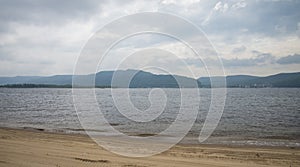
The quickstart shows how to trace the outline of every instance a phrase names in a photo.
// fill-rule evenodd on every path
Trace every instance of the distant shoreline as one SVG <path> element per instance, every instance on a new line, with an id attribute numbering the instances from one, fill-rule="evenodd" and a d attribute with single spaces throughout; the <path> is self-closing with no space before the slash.
<path id="1" fill-rule="evenodd" d="M 4 85 L 0 85 L 0 88 L 113 88 L 109 86 L 97 86 L 93 87 L 77 86 L 73 87 L 72 85 L 63 85 L 47 84 L 8 84 Z"/>
<path id="2" fill-rule="evenodd" d="M 7 84 L 3 85 L 0 85 L 0 88 L 103 88 L 101 89 L 108 88 L 122 88 L 124 87 L 120 87 L 102 86 L 97 86 L 93 87 L 85 86 L 77 86 L 73 87 L 72 85 L 64 85 L 46 84 Z M 230 87 L 226 87 L 226 88 L 247 88 L 245 89 L 250 88 L 300 88 L 300 87 L 244 87 L 232 86 L 228 86 Z M 172 88 L 177 89 L 180 87 L 129 87 L 132 89 L 138 89 L 142 88 L 146 89 L 149 88 Z M 197 88 L 187 88 L 190 89 L 209 89 L 212 87 L 199 87 Z M 217 88 L 225 88 L 223 87 L 214 87 Z"/>
<path id="3" fill-rule="evenodd" d="M 266 88 L 273 87 L 277 88 L 286 87 L 300 87 L 300 72 L 290 73 L 281 73 L 262 77 L 258 76 L 245 75 L 219 76 L 192 78 L 185 76 L 174 75 L 154 74 L 146 71 L 136 70 L 119 70 L 115 71 L 102 71 L 95 74 L 81 75 L 64 75 L 42 76 L 27 76 L 5 77 L 0 77 L 0 87 L 28 88 L 27 87 L 33 88 L 37 87 L 58 88 L 70 88 L 74 85 L 79 88 L 92 87 L 105 88 L 115 87 L 122 88 L 130 87 L 131 88 L 177 88 L 181 87 L 186 88 L 208 88 L 212 87 L 245 88 Z"/>

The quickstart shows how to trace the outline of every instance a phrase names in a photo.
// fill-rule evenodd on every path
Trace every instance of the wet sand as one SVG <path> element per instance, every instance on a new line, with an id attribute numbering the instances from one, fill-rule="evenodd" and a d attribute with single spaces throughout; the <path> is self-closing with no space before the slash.
<path id="1" fill-rule="evenodd" d="M 27 130 L 0 128 L 0 166 L 6 167 L 13 166 L 26 166 L 30 167 L 51 166 L 62 167 L 75 166 L 99 166 L 103 167 L 110 166 L 133 167 L 167 166 L 182 167 L 186 166 L 209 167 L 219 167 L 226 166 L 230 167 L 259 166 L 281 166 L 292 167 L 300 166 L 300 148 L 266 147 L 232 146 L 206 145 L 178 145 L 163 153 L 151 157 L 143 158 L 130 158 L 114 154 L 100 147 L 87 136 L 74 134 L 65 134 L 44 132 L 42 129 L 38 130 Z"/>

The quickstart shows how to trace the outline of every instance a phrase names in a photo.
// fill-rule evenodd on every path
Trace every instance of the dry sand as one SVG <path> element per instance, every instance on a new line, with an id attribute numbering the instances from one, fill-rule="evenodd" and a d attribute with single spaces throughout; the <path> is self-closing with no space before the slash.
<path id="1" fill-rule="evenodd" d="M 73 166 L 104 166 L 138 167 L 157 166 L 178 166 L 182 167 L 187 166 L 219 167 L 224 166 L 236 167 L 251 166 L 284 166 L 289 167 L 300 166 L 300 148 L 281 148 L 275 147 L 271 148 L 253 147 L 242 147 L 207 145 L 177 145 L 168 151 L 161 154 L 146 158 L 130 158 L 117 155 L 105 150 L 92 141 L 90 138 L 84 135 L 78 135 L 62 134 L 34 131 L 0 128 L 0 166 L 26 166 L 30 167 L 39 166 L 54 166 L 58 167 Z"/>

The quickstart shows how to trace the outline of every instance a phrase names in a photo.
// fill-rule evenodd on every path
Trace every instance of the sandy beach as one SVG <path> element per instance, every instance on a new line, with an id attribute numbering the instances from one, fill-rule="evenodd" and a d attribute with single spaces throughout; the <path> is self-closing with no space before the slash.
<path id="1" fill-rule="evenodd" d="M 73 166 L 110 166 L 133 167 L 160 166 L 195 166 L 214 167 L 229 166 L 233 167 L 248 166 L 300 166 L 300 148 L 282 148 L 274 147 L 270 148 L 256 147 L 248 147 L 205 145 L 178 145 L 163 153 L 151 157 L 143 158 L 130 158 L 117 155 L 105 150 L 92 141 L 89 137 L 84 135 L 51 133 L 37 130 L 25 130 L 2 128 L 0 130 L 1 137 L 0 140 L 0 166 L 26 166 L 30 167 L 39 166 L 54 166 L 58 167 Z"/>

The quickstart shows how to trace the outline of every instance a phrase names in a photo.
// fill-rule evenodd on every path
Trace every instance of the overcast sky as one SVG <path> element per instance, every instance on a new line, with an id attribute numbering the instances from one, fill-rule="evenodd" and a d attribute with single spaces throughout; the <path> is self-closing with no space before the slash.
<path id="1" fill-rule="evenodd" d="M 68 0 L 64 1 L 58 0 L 0 0 L 0 76 L 44 75 L 67 74 L 72 74 L 74 66 L 82 49 L 90 38 L 100 29 L 111 21 L 127 15 L 143 12 L 159 12 L 173 14 L 188 20 L 202 29 L 222 60 L 227 75 L 239 74 L 266 75 L 284 72 L 300 72 L 300 0 L 284 0 L 226 0 L 222 1 L 206 0 L 193 0 L 179 1 L 173 0 L 151 1 L 144 1 L 122 0 L 118 1 L 92 0 Z M 196 75 L 203 75 L 203 67 L 197 57 L 189 56 L 188 51 L 180 49 L 180 44 L 176 41 L 148 34 L 128 39 L 127 43 L 119 43 L 118 50 L 131 50 L 131 52 L 121 52 L 134 55 L 123 68 L 139 68 L 146 60 L 163 67 L 167 64 L 174 73 L 186 75 L 181 64 L 176 62 L 169 53 L 147 50 L 139 53 L 145 55 L 153 55 L 153 59 L 138 58 L 139 54 L 132 52 L 143 46 L 156 46 L 160 49 L 168 49 L 174 51 L 180 59 L 186 62 L 186 66 L 196 71 Z M 109 66 L 118 55 L 112 51 L 112 58 L 99 68 L 104 70 L 115 68 Z M 119 27 L 121 31 L 127 27 Z M 213 62 L 208 57 L 206 61 Z M 210 51 L 202 54 L 209 55 Z"/>

